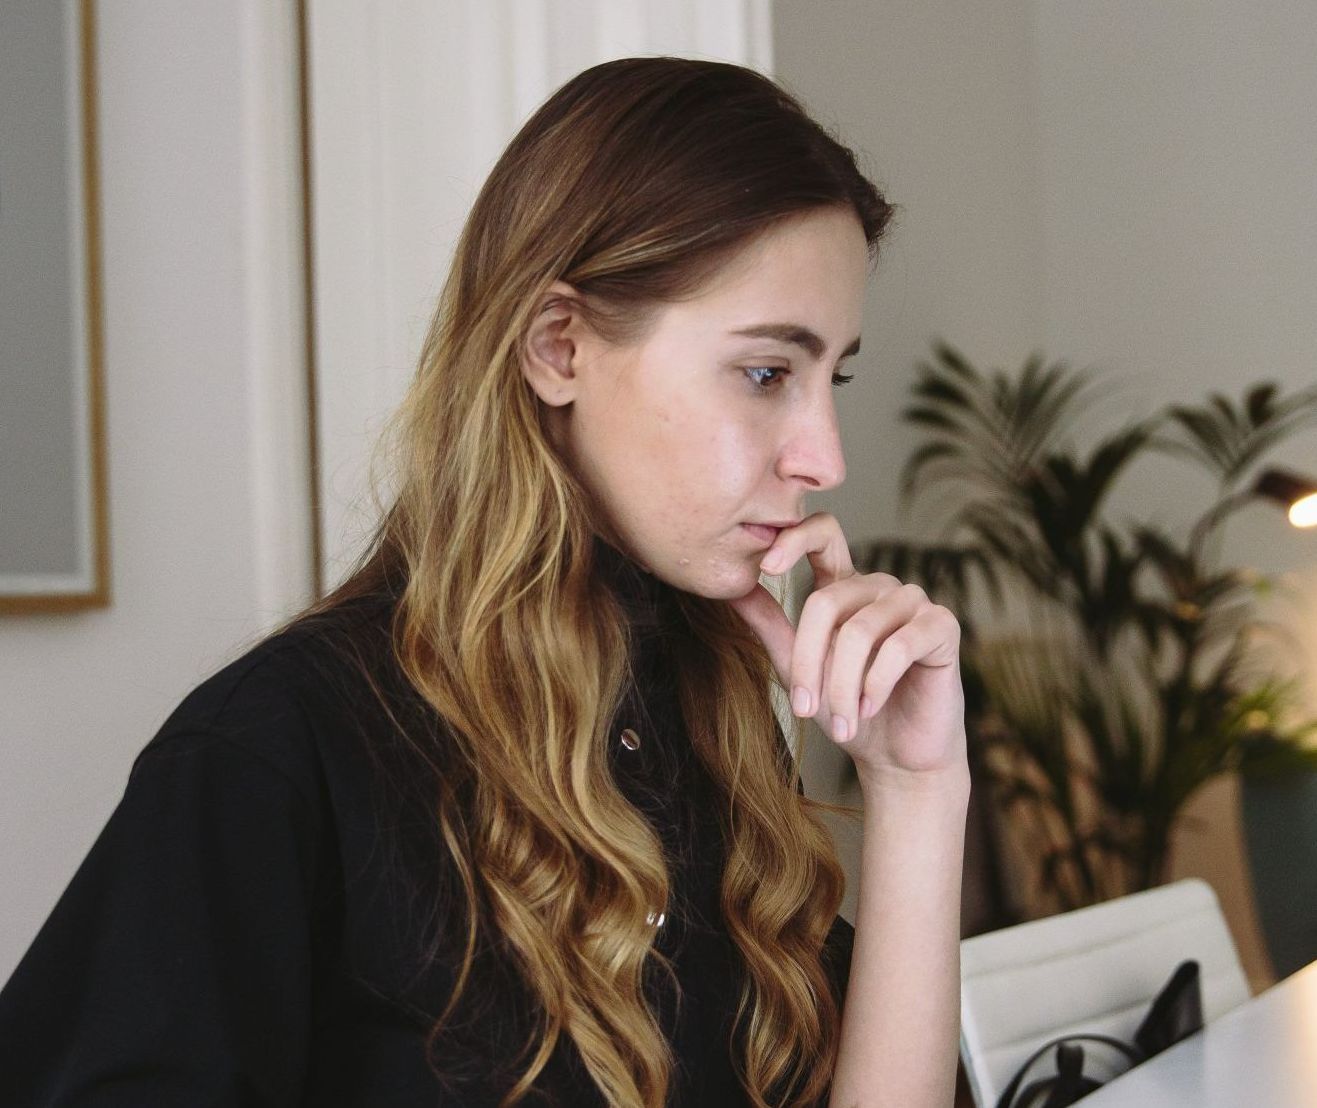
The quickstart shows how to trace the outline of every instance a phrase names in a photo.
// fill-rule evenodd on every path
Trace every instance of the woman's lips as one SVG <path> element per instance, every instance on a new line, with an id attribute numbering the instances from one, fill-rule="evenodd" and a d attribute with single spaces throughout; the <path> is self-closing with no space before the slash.
<path id="1" fill-rule="evenodd" d="M 770 546 L 775 539 L 780 529 L 772 526 L 761 524 L 743 523 L 742 527 L 757 539 Z"/>

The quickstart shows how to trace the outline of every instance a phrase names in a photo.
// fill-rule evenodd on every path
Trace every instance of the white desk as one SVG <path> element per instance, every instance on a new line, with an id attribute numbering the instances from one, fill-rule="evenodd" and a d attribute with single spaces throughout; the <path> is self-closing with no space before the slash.
<path id="1" fill-rule="evenodd" d="M 1204 1029 L 1117 1078 L 1080 1101 L 1084 1108 L 1175 1108 L 1317 1108 L 1317 965 L 1316 961 L 1207 1025 Z"/>

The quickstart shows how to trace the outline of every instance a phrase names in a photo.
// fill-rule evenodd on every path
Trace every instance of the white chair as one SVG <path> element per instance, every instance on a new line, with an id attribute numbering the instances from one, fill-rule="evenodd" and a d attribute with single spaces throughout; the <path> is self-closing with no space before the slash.
<path id="1" fill-rule="evenodd" d="M 1181 961 L 1193 958 L 1200 964 L 1204 1021 L 1210 1021 L 1249 998 L 1249 987 L 1216 898 L 1210 886 L 1195 877 L 1092 906 L 969 938 L 961 942 L 961 1056 L 977 1108 L 993 1108 L 1016 1069 L 1042 1044 L 1059 1035 L 1094 1032 L 1130 1041 L 1151 1001 Z M 1031 1067 L 1030 1078 L 1056 1072 L 1048 1057 Z M 1091 1047 L 1097 1074 L 1108 1056 L 1101 1044 Z"/>

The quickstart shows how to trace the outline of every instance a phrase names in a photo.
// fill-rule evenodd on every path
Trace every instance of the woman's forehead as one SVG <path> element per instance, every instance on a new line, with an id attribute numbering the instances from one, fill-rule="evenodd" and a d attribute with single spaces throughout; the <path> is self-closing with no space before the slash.
<path id="1" fill-rule="evenodd" d="M 775 226 L 748 244 L 725 264 L 694 295 L 667 306 L 659 326 L 700 332 L 701 337 L 744 341 L 763 340 L 797 346 L 808 356 L 816 359 L 830 351 L 835 358 L 855 351 L 868 275 L 868 250 L 857 218 L 844 212 L 829 209 Z"/>

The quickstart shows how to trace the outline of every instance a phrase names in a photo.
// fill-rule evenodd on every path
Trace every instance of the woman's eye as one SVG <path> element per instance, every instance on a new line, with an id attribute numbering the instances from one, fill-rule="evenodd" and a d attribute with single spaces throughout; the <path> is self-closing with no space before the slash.
<path id="1" fill-rule="evenodd" d="M 746 367 L 745 372 L 754 384 L 758 391 L 767 392 L 780 383 L 788 371 L 781 367 L 762 366 Z M 773 374 L 779 375 L 775 377 L 767 376 Z"/>
<path id="2" fill-rule="evenodd" d="M 767 392 L 777 387 L 790 371 L 781 367 L 759 366 L 745 368 L 745 372 L 755 385 L 756 391 Z M 833 373 L 832 378 L 833 387 L 839 387 L 849 383 L 853 380 L 853 374 Z"/>

